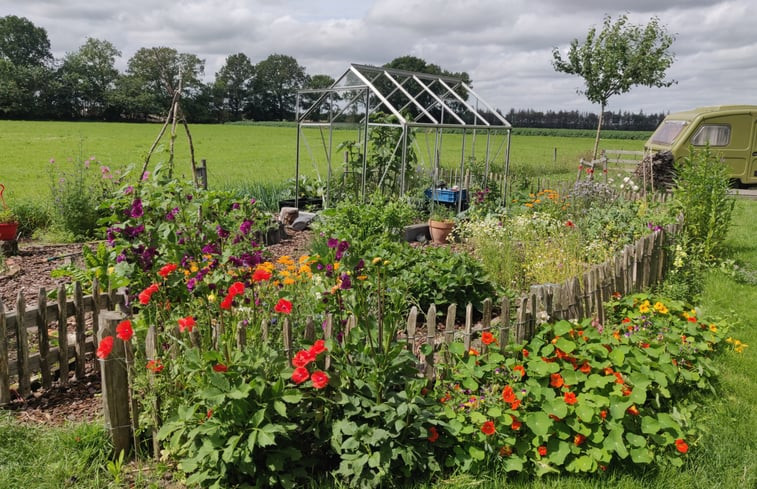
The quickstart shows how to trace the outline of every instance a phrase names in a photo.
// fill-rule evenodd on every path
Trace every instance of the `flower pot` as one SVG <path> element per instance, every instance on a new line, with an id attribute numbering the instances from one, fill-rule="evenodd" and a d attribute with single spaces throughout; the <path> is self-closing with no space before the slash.
<path id="1" fill-rule="evenodd" d="M 428 224 L 431 237 L 433 243 L 439 244 L 443 244 L 447 243 L 447 238 L 451 232 L 454 226 L 454 221 L 443 221 L 429 220 Z"/>
<path id="2" fill-rule="evenodd" d="M 0 223 L 0 240 L 12 241 L 16 239 L 18 227 L 18 222 L 6 222 L 4 223 Z"/>

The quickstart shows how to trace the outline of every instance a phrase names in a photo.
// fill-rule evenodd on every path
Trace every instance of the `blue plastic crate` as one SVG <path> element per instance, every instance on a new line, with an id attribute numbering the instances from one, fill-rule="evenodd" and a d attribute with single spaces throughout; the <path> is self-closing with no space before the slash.
<path id="1" fill-rule="evenodd" d="M 427 189 L 423 192 L 428 199 L 433 199 L 437 202 L 446 203 L 457 203 L 460 198 L 462 198 L 462 202 L 466 203 L 468 198 L 467 189 L 458 190 L 444 189 L 436 189 L 435 191 L 431 189 Z"/>

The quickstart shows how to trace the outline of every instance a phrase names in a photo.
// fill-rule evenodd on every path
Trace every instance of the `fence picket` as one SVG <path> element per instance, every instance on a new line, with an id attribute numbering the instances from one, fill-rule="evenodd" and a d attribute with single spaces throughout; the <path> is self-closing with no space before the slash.
<path id="1" fill-rule="evenodd" d="M 19 392 L 22 397 L 26 398 L 31 395 L 31 385 L 29 367 L 29 348 L 28 333 L 24 321 L 26 305 L 23 290 L 18 292 L 16 306 L 17 318 L 16 325 L 17 355 L 18 376 Z"/>
<path id="2" fill-rule="evenodd" d="M 67 320 L 67 307 L 65 286 L 62 284 L 58 287 L 57 296 L 57 312 L 58 334 L 59 366 L 59 381 L 63 387 L 68 386 L 69 368 L 69 356 L 68 343 Z"/>
<path id="3" fill-rule="evenodd" d="M 86 330 L 85 332 L 85 316 L 83 302 L 83 293 L 81 283 L 77 281 L 74 285 L 74 299 L 75 321 L 75 341 L 76 361 L 75 372 L 77 380 L 83 379 L 85 374 Z"/>
<path id="4" fill-rule="evenodd" d="M 46 290 L 44 287 L 39 289 L 36 324 L 38 329 L 39 347 L 39 367 L 41 372 L 42 384 L 43 388 L 48 389 L 52 386 L 50 367 L 48 362 L 49 352 L 48 324 L 47 315 L 47 297 Z"/>
<path id="5" fill-rule="evenodd" d="M 5 309 L 1 299 L 0 300 L 0 407 L 10 403 L 10 384 L 8 358 L 8 347 L 6 321 Z"/>

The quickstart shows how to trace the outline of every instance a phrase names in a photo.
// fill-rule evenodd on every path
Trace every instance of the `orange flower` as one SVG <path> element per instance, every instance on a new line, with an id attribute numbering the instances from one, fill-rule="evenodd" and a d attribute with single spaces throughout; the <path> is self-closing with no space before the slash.
<path id="1" fill-rule="evenodd" d="M 114 342 L 114 336 L 107 336 L 102 339 L 99 344 L 96 354 L 97 358 L 104 360 L 109 356 L 112 350 Z"/>
<path id="2" fill-rule="evenodd" d="M 606 419 L 607 415 L 607 411 L 605 410 L 601 410 L 600 413 L 600 418 L 602 419 Z"/>
<path id="3" fill-rule="evenodd" d="M 622 391 L 623 396 L 630 396 L 632 392 L 633 391 L 629 388 L 627 388 Z"/>
<path id="4" fill-rule="evenodd" d="M 172 263 L 171 263 L 164 265 L 158 272 L 158 273 L 161 277 L 165 278 L 177 269 L 177 265 Z"/>
<path id="5" fill-rule="evenodd" d="M 628 413 L 634 416 L 637 416 L 641 413 L 635 405 L 633 405 L 627 409 L 627 413 Z"/>
<path id="6" fill-rule="evenodd" d="M 689 447 L 687 443 L 682 439 L 676 439 L 675 442 L 676 449 L 681 453 L 683 454 L 687 453 Z"/>
<path id="7" fill-rule="evenodd" d="M 525 375 L 525 370 L 523 366 L 521 365 L 516 365 L 511 369 L 514 371 L 515 371 L 519 372 L 521 377 L 524 377 Z"/>
<path id="8" fill-rule="evenodd" d="M 579 446 L 585 442 L 586 438 L 587 437 L 582 434 L 576 434 L 574 437 L 574 444 L 575 446 Z"/>
<path id="9" fill-rule="evenodd" d="M 529 355 L 529 351 L 526 349 L 522 349 L 522 352 L 521 352 L 524 358 L 527 358 Z"/>
<path id="10" fill-rule="evenodd" d="M 512 453 L 512 448 L 509 446 L 502 446 L 499 451 L 499 456 L 501 457 L 510 456 Z"/>
<path id="11" fill-rule="evenodd" d="M 576 404 L 577 400 L 576 394 L 572 392 L 566 392 L 564 396 L 564 400 L 568 405 L 572 405 Z"/>
<path id="12" fill-rule="evenodd" d="M 502 392 L 502 397 L 504 402 L 509 403 L 510 403 L 514 402 L 518 400 L 511 386 L 507 385 L 508 386 L 505 386 Z"/>
<path id="13" fill-rule="evenodd" d="M 480 354 L 481 353 L 477 350 L 473 348 L 470 348 L 468 353 L 469 353 L 470 356 L 479 356 Z"/>
<path id="14" fill-rule="evenodd" d="M 561 388 L 564 384 L 564 380 L 560 374 L 559 373 L 555 373 L 550 375 L 550 386 L 554 387 L 555 388 Z"/>
<path id="15" fill-rule="evenodd" d="M 482 433 L 483 433 L 488 436 L 493 435 L 496 431 L 494 423 L 491 421 L 485 421 L 481 428 Z"/>
<path id="16" fill-rule="evenodd" d="M 590 363 L 589 365 L 588 361 L 584 361 L 584 362 L 579 369 L 582 373 L 587 374 L 587 375 L 590 374 L 592 369 Z"/>
<path id="17" fill-rule="evenodd" d="M 162 365 L 162 363 L 160 359 L 156 359 L 158 360 L 149 360 L 146 365 L 146 368 L 154 373 L 158 373 L 164 369 L 164 365 Z"/>
<path id="18" fill-rule="evenodd" d="M 547 450 L 546 446 L 542 445 L 537 448 L 537 452 L 538 452 L 540 456 L 546 456 L 547 454 Z"/>
<path id="19" fill-rule="evenodd" d="M 492 333 L 487 331 L 482 333 L 481 340 L 483 344 L 488 345 L 496 342 L 496 339 Z"/>
<path id="20" fill-rule="evenodd" d="M 624 380 L 622 374 L 619 372 L 615 372 L 614 375 L 616 378 L 616 379 L 615 383 L 622 384 L 624 384 Z"/>
<path id="21" fill-rule="evenodd" d="M 430 426 L 428 430 L 429 435 L 427 438 L 430 443 L 433 443 L 437 441 L 439 437 L 438 429 L 434 426 Z"/>
<path id="22" fill-rule="evenodd" d="M 511 429 L 515 431 L 518 431 L 522 425 L 522 422 L 518 421 L 517 419 L 513 419 L 513 421 L 511 425 Z"/>

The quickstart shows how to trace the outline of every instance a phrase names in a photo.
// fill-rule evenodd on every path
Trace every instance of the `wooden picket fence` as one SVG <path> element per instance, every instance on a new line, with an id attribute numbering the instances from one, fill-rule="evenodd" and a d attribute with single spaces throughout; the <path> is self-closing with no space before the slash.
<path id="1" fill-rule="evenodd" d="M 41 288 L 36 296 L 37 302 L 32 308 L 27 306 L 27 297 L 22 290 L 18 294 L 14 310 L 8 311 L 0 300 L 0 406 L 10 404 L 13 395 L 25 398 L 30 396 L 34 388 L 50 388 L 56 379 L 63 387 L 69 383 L 69 373 L 72 369 L 77 379 L 85 377 L 87 355 L 97 348 L 96 329 L 100 312 L 124 303 L 124 296 L 112 292 L 83 296 L 81 283 L 75 282 L 73 286 L 73 297 L 69 299 L 64 285 L 57 287 L 56 302 L 48 303 L 47 289 Z M 101 290 L 95 279 L 93 290 Z M 49 330 L 54 330 L 56 338 L 50 338 Z"/>

